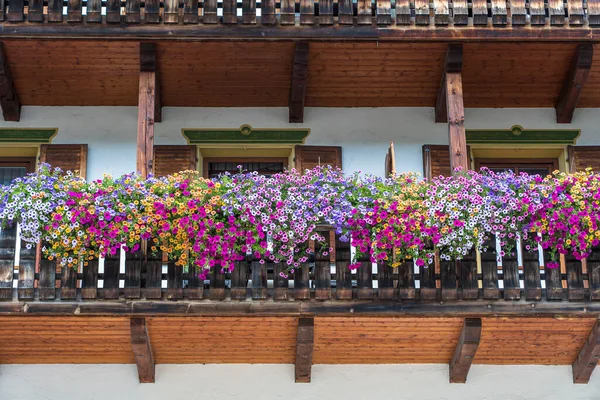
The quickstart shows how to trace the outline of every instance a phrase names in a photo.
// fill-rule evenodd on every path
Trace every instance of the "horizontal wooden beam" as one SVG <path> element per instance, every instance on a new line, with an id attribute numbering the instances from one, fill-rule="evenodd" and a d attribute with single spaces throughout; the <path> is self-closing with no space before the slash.
<path id="1" fill-rule="evenodd" d="M 50 24 L 12 23 L 2 25 L 2 36 L 6 38 L 70 39 L 103 40 L 109 39 L 124 40 L 213 40 L 225 41 L 258 40 L 272 41 L 277 40 L 354 41 L 366 40 L 375 41 L 426 41 L 437 40 L 450 42 L 487 41 L 510 41 L 589 42 L 600 43 L 600 28 L 591 28 L 533 27 L 525 29 L 485 28 L 475 28 L 471 29 L 439 27 L 429 28 L 413 27 L 409 29 L 383 28 L 368 25 L 362 26 L 343 25 L 327 27 L 317 26 L 303 26 L 291 27 L 269 26 L 182 25 L 131 25 L 125 26 L 117 24 L 69 24 L 63 22 Z"/>
<path id="2" fill-rule="evenodd" d="M 600 321 L 596 321 L 590 332 L 589 336 L 575 361 L 572 366 L 573 380 L 574 383 L 588 383 L 592 373 L 597 365 L 600 358 Z"/>
<path id="3" fill-rule="evenodd" d="M 148 332 L 147 322 L 146 318 L 140 317 L 135 317 L 130 319 L 131 337 L 131 343 L 134 356 L 138 371 L 139 379 L 139 383 L 155 383 L 155 366 L 151 344 Z"/>
<path id="4" fill-rule="evenodd" d="M 12 301 L 0 301 L 0 315 L 72 315 L 109 316 L 113 315 L 140 316 L 168 315 L 191 316 L 336 316 L 434 316 L 479 317 L 492 316 L 515 317 L 522 316 L 533 317 L 537 316 L 556 317 L 600 317 L 600 302 L 551 302 L 505 301 L 501 302 L 487 301 L 433 302 L 406 301 L 400 302 L 383 300 L 325 301 L 313 301 L 279 302 L 270 300 L 257 302 L 230 302 L 181 300 L 177 302 L 144 300 L 114 301 L 110 300 L 78 302 L 73 301 L 47 302 L 17 302 L 16 298 Z"/>
<path id="5" fill-rule="evenodd" d="M 482 324 L 480 318 L 466 318 L 464 321 L 463 326 L 455 352 L 449 366 L 449 371 L 450 383 L 466 383 L 467 376 L 479 345 L 481 334 Z"/>
<path id="6" fill-rule="evenodd" d="M 304 110 L 306 87 L 308 72 L 309 43 L 301 42 L 296 44 L 295 47 L 293 62 L 290 94 L 289 103 L 289 123 L 302 123 L 304 120 Z"/>
<path id="7" fill-rule="evenodd" d="M 311 377 L 312 360 L 314 344 L 314 318 L 299 318 L 298 323 L 296 354 L 295 367 L 295 383 L 310 383 Z"/>
<path id="8" fill-rule="evenodd" d="M 557 123 L 571 123 L 575 109 L 584 85 L 588 77 L 592 66 L 593 56 L 593 46 L 589 43 L 578 45 L 568 74 L 563 86 L 556 105 L 556 109 Z"/>
<path id="9" fill-rule="evenodd" d="M 21 105 L 19 101 L 12 77 L 10 69 L 4 49 L 4 45 L 0 41 L 0 106 L 2 109 L 3 116 L 5 121 L 12 121 L 16 122 L 20 120 Z"/>

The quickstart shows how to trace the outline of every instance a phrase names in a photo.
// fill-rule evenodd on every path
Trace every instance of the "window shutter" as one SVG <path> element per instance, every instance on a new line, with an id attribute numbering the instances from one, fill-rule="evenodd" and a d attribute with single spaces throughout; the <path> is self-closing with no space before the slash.
<path id="1" fill-rule="evenodd" d="M 164 176 L 187 170 L 197 170 L 197 159 L 196 146 L 190 145 L 166 145 L 164 146 L 155 146 L 154 149 L 153 174 L 157 176 Z"/>
<path id="2" fill-rule="evenodd" d="M 439 176 L 451 176 L 450 155 L 450 149 L 448 145 L 423 145 L 423 171 L 425 179 L 430 179 Z M 470 163 L 470 149 L 467 145 L 467 151 L 469 155 L 469 165 Z"/>
<path id="3" fill-rule="evenodd" d="M 583 171 L 590 166 L 594 172 L 600 172 L 600 146 L 568 146 L 568 153 L 570 172 L 576 172 Z"/>
<path id="4" fill-rule="evenodd" d="M 79 172 L 79 175 L 85 179 L 87 174 L 87 152 L 88 148 L 87 144 L 43 144 L 40 148 L 40 163 L 47 163 L 56 168 L 60 168 L 65 171 Z"/>
<path id="5" fill-rule="evenodd" d="M 340 168 L 342 168 L 342 148 L 339 146 L 311 146 L 297 145 L 295 148 L 295 167 L 297 171 L 302 171 L 313 168 L 320 165 L 328 165 Z"/>

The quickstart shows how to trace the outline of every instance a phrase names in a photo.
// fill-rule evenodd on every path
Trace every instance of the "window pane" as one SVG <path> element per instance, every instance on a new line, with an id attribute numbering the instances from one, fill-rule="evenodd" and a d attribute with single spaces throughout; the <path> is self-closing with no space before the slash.
<path id="1" fill-rule="evenodd" d="M 210 162 L 208 165 L 208 174 L 209 178 L 213 178 L 227 172 L 234 174 L 239 172 L 239 165 L 243 171 L 250 172 L 256 171 L 261 175 L 269 176 L 278 173 L 283 172 L 284 168 L 283 162 Z"/>
<path id="2" fill-rule="evenodd" d="M 539 175 L 543 177 L 551 173 L 550 169 L 545 167 L 520 167 L 518 172 L 523 172 L 528 174 L 531 175 Z"/>
<path id="3" fill-rule="evenodd" d="M 24 176 L 27 172 L 26 167 L 0 167 L 0 185 L 4 186 L 8 185 L 16 178 Z"/>

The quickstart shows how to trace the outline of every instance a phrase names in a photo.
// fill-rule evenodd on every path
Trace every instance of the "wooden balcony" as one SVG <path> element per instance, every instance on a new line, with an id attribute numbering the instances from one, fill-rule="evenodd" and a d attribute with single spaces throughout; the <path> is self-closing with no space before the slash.
<path id="1" fill-rule="evenodd" d="M 489 2 L 482 0 L 399 0 L 395 1 L 309 0 L 265 0 L 261 2 L 229 0 L 192 0 L 188 1 L 172 0 L 150 0 L 143 2 L 136 0 L 48 0 L 5 0 L 0 15 L 2 26 L 1 37 L 77 37 L 94 38 L 111 36 L 121 39 L 158 38 L 245 39 L 396 40 L 462 40 L 501 39 L 577 41 L 595 40 L 600 26 L 600 0 L 557 1 L 523 0 L 512 1 L 496 0 Z"/>

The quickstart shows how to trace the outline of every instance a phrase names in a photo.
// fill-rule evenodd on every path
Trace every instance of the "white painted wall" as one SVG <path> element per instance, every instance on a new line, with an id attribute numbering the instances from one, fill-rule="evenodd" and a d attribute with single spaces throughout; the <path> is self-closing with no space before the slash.
<path id="1" fill-rule="evenodd" d="M 597 400 L 600 396 L 600 375 L 597 370 L 588 385 L 573 385 L 569 366 L 472 366 L 467 384 L 448 384 L 448 366 L 441 365 L 314 365 L 312 371 L 312 384 L 295 384 L 293 365 L 157 365 L 155 384 L 138 384 L 135 365 L 0 365 L 0 400 L 96 400 L 113 399 L 176 400 L 180 399 L 241 400 L 249 399 L 348 400 L 361 399 L 436 400 Z"/>
<path id="2" fill-rule="evenodd" d="M 384 171 L 383 161 L 390 139 L 395 142 L 398 171 L 422 171 L 422 144 L 447 144 L 447 125 L 433 123 L 433 108 L 306 108 L 305 113 L 305 123 L 289 125 L 287 108 L 168 108 L 163 108 L 163 122 L 155 124 L 155 144 L 186 144 L 185 140 L 181 134 L 181 128 L 237 128 L 246 123 L 258 128 L 308 127 L 312 130 L 306 144 L 317 145 L 343 145 L 343 168 L 349 171 L 356 170 L 382 175 Z M 134 171 L 135 167 L 135 145 L 137 126 L 137 107 L 23 107 L 21 122 L 15 123 L 1 121 L 0 126 L 21 127 L 56 127 L 60 129 L 53 143 L 85 143 L 89 144 L 88 165 L 88 178 L 98 178 L 105 172 L 116 174 Z M 600 144 L 600 109 L 581 109 L 577 110 L 572 124 L 556 124 L 555 109 L 466 109 L 465 123 L 468 129 L 507 129 L 516 124 L 525 128 L 570 129 L 582 129 L 582 134 L 577 144 Z"/>

